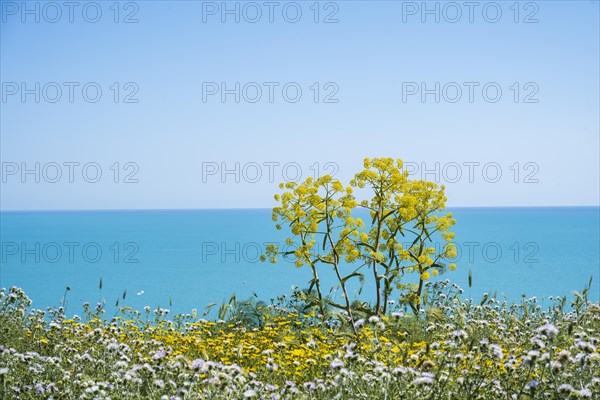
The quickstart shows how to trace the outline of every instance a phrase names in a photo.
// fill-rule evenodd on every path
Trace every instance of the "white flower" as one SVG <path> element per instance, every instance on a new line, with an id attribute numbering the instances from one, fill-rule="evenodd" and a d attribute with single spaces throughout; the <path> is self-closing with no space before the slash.
<path id="1" fill-rule="evenodd" d="M 201 368 L 204 369 L 205 365 L 206 364 L 204 360 L 200 359 L 195 359 L 192 363 L 192 368 L 196 370 Z"/>
<path id="2" fill-rule="evenodd" d="M 532 350 L 527 353 L 527 354 L 530 358 L 534 359 L 540 356 L 540 352 L 536 350 Z"/>
<path id="3" fill-rule="evenodd" d="M 8 374 L 9 370 L 8 368 L 0 368 L 0 375 Z"/>
<path id="4" fill-rule="evenodd" d="M 584 341 L 578 340 L 576 344 L 575 343 L 575 348 L 577 348 L 581 349 L 587 353 L 592 353 L 596 352 L 596 347 L 592 344 Z"/>
<path id="5" fill-rule="evenodd" d="M 365 320 L 366 319 L 361 319 L 357 320 L 354 324 L 354 328 L 358 328 L 364 324 Z"/>
<path id="6" fill-rule="evenodd" d="M 244 397 L 247 398 L 253 397 L 257 395 L 256 391 L 251 389 L 248 390 L 244 392 Z"/>
<path id="7" fill-rule="evenodd" d="M 525 388 L 529 390 L 535 390 L 540 383 L 540 381 L 536 380 L 531 380 L 526 384 Z"/>
<path id="8" fill-rule="evenodd" d="M 549 323 L 544 325 L 537 328 L 536 331 L 545 335 L 549 337 L 555 336 L 559 333 L 559 329 L 555 326 Z"/>
<path id="9" fill-rule="evenodd" d="M 562 364 L 560 362 L 556 361 L 551 361 L 550 363 L 551 369 L 555 371 L 556 372 L 562 368 Z"/>
<path id="10" fill-rule="evenodd" d="M 539 349 L 543 349 L 547 346 L 538 338 L 540 337 L 536 337 L 531 340 L 531 341 L 535 348 Z"/>
<path id="11" fill-rule="evenodd" d="M 569 384 L 561 384 L 557 389 L 558 392 L 561 393 L 570 393 L 575 389 Z"/>
<path id="12" fill-rule="evenodd" d="M 466 332 L 463 330 L 454 330 L 456 331 L 452 331 L 451 334 L 452 337 L 457 339 L 461 338 L 465 338 L 468 336 Z"/>
<path id="13" fill-rule="evenodd" d="M 336 358 L 331 362 L 330 367 L 333 369 L 341 367 L 344 367 L 344 362 Z"/>
<path id="14" fill-rule="evenodd" d="M 433 384 L 433 378 L 429 376 L 421 376 L 423 377 L 416 378 L 413 382 L 413 384 L 418 385 L 428 385 Z"/>
<path id="15" fill-rule="evenodd" d="M 495 357 L 501 360 L 503 357 L 503 353 L 502 349 L 499 345 L 493 344 L 491 344 L 490 347 L 494 356 Z"/>

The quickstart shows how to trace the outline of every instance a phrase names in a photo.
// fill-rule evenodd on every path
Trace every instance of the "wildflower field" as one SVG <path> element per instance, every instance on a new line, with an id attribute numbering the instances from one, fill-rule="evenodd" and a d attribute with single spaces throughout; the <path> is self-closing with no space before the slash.
<path id="1" fill-rule="evenodd" d="M 443 186 L 419 180 L 410 180 L 399 159 L 364 159 L 364 168 L 346 185 L 330 176 L 283 184 L 272 215 L 277 229 L 289 229 L 286 247 L 268 246 L 262 260 L 273 262 L 290 256 L 296 268 L 309 268 L 313 277 L 304 288 L 266 304 L 257 300 L 239 301 L 234 297 L 220 308 L 217 316 L 205 313 L 206 321 L 196 314 L 170 316 L 166 309 L 140 311 L 121 306 L 113 317 L 106 318 L 104 301 L 93 307 L 85 303 L 83 316 L 69 317 L 63 308 L 30 311 L 31 302 L 21 288 L 0 291 L 0 398 L 5 399 L 334 399 L 559 399 L 600 398 L 600 305 L 589 301 L 592 282 L 570 301 L 565 297 L 551 298 L 543 308 L 535 297 L 511 304 L 487 293 L 480 302 L 461 298 L 462 289 L 440 276 L 455 269 L 454 233 L 449 231 L 456 222 L 451 213 L 443 214 L 446 199 Z M 351 299 L 348 288 L 350 279 L 373 287 L 374 299 Z M 337 297 L 329 294 L 318 273 L 325 267 L 335 271 Z M 366 191 L 371 198 L 358 202 L 355 192 Z M 431 245 L 437 236 L 445 242 L 441 250 Z M 366 222 L 354 212 L 362 209 Z"/>
<path id="2" fill-rule="evenodd" d="M 480 303 L 460 300 L 461 290 L 447 281 L 426 284 L 430 305 L 416 316 L 393 310 L 387 315 L 359 318 L 355 323 L 356 333 L 332 319 L 322 320 L 312 312 L 302 312 L 303 292 L 295 292 L 289 298 L 281 297 L 272 304 L 240 303 L 230 309 L 225 320 L 207 321 L 188 315 L 169 316 L 165 309 L 136 311 L 125 308 L 114 318 L 105 320 L 102 303 L 95 308 L 87 307 L 84 317 L 67 318 L 61 309 L 29 310 L 30 301 L 20 288 L 0 291 L 0 399 L 239 399 L 243 398 L 280 399 L 555 399 L 598 398 L 600 387 L 600 306 L 587 301 L 587 288 L 571 302 L 563 298 L 552 299 L 552 306 L 542 309 L 535 297 L 510 305 L 490 297 Z"/>

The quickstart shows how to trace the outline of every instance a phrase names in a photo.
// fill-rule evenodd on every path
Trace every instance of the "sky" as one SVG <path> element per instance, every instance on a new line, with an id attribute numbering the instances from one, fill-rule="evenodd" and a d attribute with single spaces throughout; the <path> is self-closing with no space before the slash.
<path id="1" fill-rule="evenodd" d="M 361 169 L 364 156 L 402 158 L 412 177 L 445 184 L 449 206 L 598 206 L 600 201 L 599 5 L 597 1 L 477 2 L 328 1 L 266 2 L 139 1 L 129 2 L 18 2 L 2 0 L 1 5 L 0 38 L 1 52 L 0 147 L 1 169 L 0 210 L 155 209 L 200 208 L 260 208 L 273 206 L 277 183 L 330 173 L 345 182 Z"/>

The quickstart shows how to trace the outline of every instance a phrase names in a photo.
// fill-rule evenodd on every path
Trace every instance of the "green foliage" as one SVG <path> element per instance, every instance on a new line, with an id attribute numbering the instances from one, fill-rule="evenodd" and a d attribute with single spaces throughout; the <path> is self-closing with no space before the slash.
<path id="1" fill-rule="evenodd" d="M 304 291 L 296 290 L 289 296 L 280 296 L 266 305 L 254 297 L 247 301 L 239 301 L 233 296 L 225 305 L 219 321 L 197 320 L 195 313 L 165 317 L 170 313 L 163 309 L 141 312 L 123 306 L 113 318 L 105 318 L 102 304 L 88 308 L 83 318 L 67 318 L 63 309 L 29 310 L 31 302 L 20 288 L 0 289 L 0 398 L 5 399 L 239 399 L 244 398 L 267 399 L 453 399 L 594 399 L 600 389 L 600 304 L 589 302 L 590 285 L 575 295 L 571 304 L 563 297 L 549 300 L 551 305 L 544 310 L 535 297 L 512 304 L 498 301 L 492 294 L 480 302 L 460 299 L 462 290 L 446 281 L 424 283 L 424 309 L 416 315 L 405 315 L 394 304 L 388 315 L 361 317 L 358 304 L 352 304 L 357 316 L 355 332 L 332 316 L 324 322 L 314 314 L 316 307 L 307 305 Z"/>

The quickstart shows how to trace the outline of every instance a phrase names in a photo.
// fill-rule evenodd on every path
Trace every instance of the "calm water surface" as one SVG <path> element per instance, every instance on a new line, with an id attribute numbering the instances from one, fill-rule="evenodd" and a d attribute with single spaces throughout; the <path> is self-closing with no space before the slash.
<path id="1" fill-rule="evenodd" d="M 80 212 L 6 212 L 0 214 L 2 257 L 0 268 L 0 287 L 18 286 L 24 288 L 38 308 L 62 304 L 65 287 L 71 287 L 68 298 L 68 313 L 80 313 L 84 300 L 94 304 L 104 298 L 110 308 L 126 289 L 126 304 L 139 309 L 146 305 L 167 307 L 176 312 L 189 312 L 195 308 L 200 310 L 210 303 L 220 303 L 235 293 L 241 299 L 255 294 L 265 300 L 289 292 L 292 285 L 304 285 L 310 274 L 307 269 L 298 269 L 285 260 L 274 265 L 258 261 L 258 256 L 268 242 L 284 243 L 284 233 L 275 230 L 270 210 L 255 210 L 132 211 Z M 447 278 L 465 288 L 465 294 L 479 299 L 484 292 L 495 293 L 515 302 L 524 293 L 531 296 L 565 295 L 582 288 L 592 275 L 594 279 L 592 298 L 598 301 L 600 292 L 600 213 L 597 207 L 576 208 L 462 208 L 452 210 L 457 220 L 455 228 L 459 256 L 457 270 L 439 277 Z M 324 270 L 321 277 L 333 286 L 334 274 Z M 473 287 L 469 290 L 467 282 L 469 268 L 473 275 Z M 373 292 L 368 286 L 363 292 L 370 298 Z M 103 287 L 100 292 L 99 282 L 102 277 Z"/>

